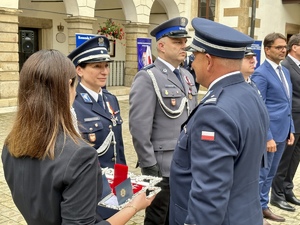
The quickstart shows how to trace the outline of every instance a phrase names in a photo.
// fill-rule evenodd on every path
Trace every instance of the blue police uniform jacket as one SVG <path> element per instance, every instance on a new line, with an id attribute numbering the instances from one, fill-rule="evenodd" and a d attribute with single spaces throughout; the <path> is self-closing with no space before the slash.
<path id="1" fill-rule="evenodd" d="M 103 155 L 98 157 L 101 167 L 104 168 L 106 167 L 113 168 L 115 163 L 126 164 L 124 152 L 124 147 L 122 137 L 122 124 L 123 122 L 120 113 L 120 109 L 118 101 L 116 97 L 110 93 L 106 89 L 102 89 L 104 102 L 108 102 L 113 113 L 114 118 L 112 121 L 112 114 L 99 105 L 87 91 L 79 84 L 78 85 L 76 90 L 77 94 L 73 106 L 75 110 L 77 117 L 79 129 L 82 136 L 86 141 L 96 149 L 100 147 L 112 128 L 115 136 L 116 146 L 116 157 L 114 151 L 114 143 L 111 144 L 107 152 Z M 108 108 L 107 104 L 105 108 Z"/>
<path id="2" fill-rule="evenodd" d="M 171 165 L 170 182 L 171 199 L 170 204 L 170 224 L 220 225 L 261 225 L 263 220 L 259 197 L 259 172 L 263 152 L 266 148 L 267 136 L 269 121 L 267 110 L 261 98 L 253 88 L 245 82 L 240 73 L 236 73 L 220 80 L 213 85 L 183 126 L 174 153 Z"/>

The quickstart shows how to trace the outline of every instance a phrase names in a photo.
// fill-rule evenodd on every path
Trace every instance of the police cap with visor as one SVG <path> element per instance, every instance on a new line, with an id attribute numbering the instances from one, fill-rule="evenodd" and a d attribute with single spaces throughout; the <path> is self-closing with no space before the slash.
<path id="1" fill-rule="evenodd" d="M 219 57 L 223 58 L 236 59 L 241 59 L 244 57 L 246 46 L 252 44 L 254 40 L 250 37 L 232 28 L 222 24 L 209 20 L 202 18 L 194 18 L 192 21 L 192 25 L 195 30 L 195 36 L 192 41 L 191 45 L 186 48 L 187 51 L 198 52 L 203 52 Z"/>
<path id="2" fill-rule="evenodd" d="M 153 29 L 150 33 L 151 36 L 156 37 L 156 40 L 158 40 L 163 37 L 178 38 L 189 38 L 191 37 L 187 35 L 188 33 L 185 28 L 188 22 L 188 19 L 184 17 L 177 17 L 172 19 L 171 19 L 159 25 Z"/>
<path id="3" fill-rule="evenodd" d="M 109 52 L 108 54 L 109 46 L 109 41 L 107 37 L 103 36 L 97 36 L 88 40 L 79 46 L 71 52 L 68 56 L 74 64 L 76 66 L 77 66 L 82 63 L 87 63 L 106 62 L 110 62 L 114 61 L 110 58 Z"/>
<path id="4" fill-rule="evenodd" d="M 247 46 L 244 54 L 245 58 L 247 56 L 256 56 L 256 54 L 253 50 L 250 44 L 249 46 Z"/>

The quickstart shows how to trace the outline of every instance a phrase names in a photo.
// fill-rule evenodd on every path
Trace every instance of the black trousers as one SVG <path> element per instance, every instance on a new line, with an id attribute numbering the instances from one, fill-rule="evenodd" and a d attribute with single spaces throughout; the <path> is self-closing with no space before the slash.
<path id="1" fill-rule="evenodd" d="M 146 208 L 145 212 L 145 216 L 144 225 L 169 225 L 169 209 L 170 195 L 169 178 L 167 177 L 163 177 L 162 181 L 157 184 L 157 186 L 161 187 L 161 190 L 156 196 L 152 202 L 151 205 Z"/>
<path id="2" fill-rule="evenodd" d="M 275 177 L 273 179 L 272 186 L 271 199 L 277 201 L 281 200 L 285 200 L 285 196 L 294 196 L 293 189 L 294 185 L 293 184 L 293 179 L 295 174 L 297 170 L 300 159 L 300 133 L 299 135 L 298 133 L 294 135 L 295 137 L 294 145 L 290 146 L 287 145 L 285 150 L 280 161 Z"/>

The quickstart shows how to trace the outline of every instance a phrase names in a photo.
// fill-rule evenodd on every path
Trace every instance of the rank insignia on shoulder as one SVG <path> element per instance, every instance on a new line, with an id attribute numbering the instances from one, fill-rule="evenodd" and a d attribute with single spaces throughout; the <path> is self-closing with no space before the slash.
<path id="1" fill-rule="evenodd" d="M 88 103 L 92 103 L 92 101 L 89 95 L 87 94 L 89 93 L 80 93 L 81 97 L 83 98 L 84 102 Z"/>
<path id="2" fill-rule="evenodd" d="M 207 99 L 203 104 L 212 103 L 216 103 L 217 99 L 218 98 L 209 98 L 211 99 Z"/>
<path id="3" fill-rule="evenodd" d="M 142 70 L 147 70 L 152 68 L 156 66 L 152 63 L 152 64 L 147 65 L 142 68 Z"/>
<path id="4" fill-rule="evenodd" d="M 213 92 L 213 90 L 212 90 L 208 92 L 207 93 L 202 99 L 201 102 L 203 104 L 207 104 L 211 103 L 212 104 L 216 104 L 217 100 L 219 96 L 222 91 L 223 90 L 217 91 L 219 92 L 214 92 L 214 94 L 212 94 Z"/>

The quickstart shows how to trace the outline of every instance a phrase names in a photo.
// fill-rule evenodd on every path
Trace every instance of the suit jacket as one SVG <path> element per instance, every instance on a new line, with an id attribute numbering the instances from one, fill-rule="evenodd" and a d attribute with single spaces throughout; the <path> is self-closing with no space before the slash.
<path id="1" fill-rule="evenodd" d="M 296 133 L 300 133 L 300 69 L 298 65 L 288 56 L 287 56 L 285 60 L 283 60 L 281 64 L 289 70 L 290 74 L 291 81 L 292 85 L 293 92 L 292 97 L 292 115 L 294 123 L 295 131 Z"/>
<path id="2" fill-rule="evenodd" d="M 140 168 L 152 166 L 158 163 L 162 176 L 169 177 L 170 165 L 173 153 L 180 131 L 180 126 L 188 117 L 188 108 L 191 111 L 197 104 L 197 93 L 192 75 L 183 68 L 179 68 L 183 79 L 184 88 L 174 73 L 160 60 L 157 58 L 153 64 L 142 70 L 137 73 L 132 84 L 129 99 L 130 103 L 129 118 L 129 126 L 135 150 L 137 152 Z M 159 90 L 163 101 L 166 106 L 173 110 L 178 110 L 182 99 L 186 96 L 188 97 L 188 103 L 185 107 L 181 115 L 177 114 L 179 118 L 171 118 L 165 115 L 159 102 L 151 79 L 146 69 L 150 69 L 155 76 Z"/>
<path id="3" fill-rule="evenodd" d="M 102 188 L 102 175 L 96 153 L 93 148 L 80 140 L 78 145 L 72 141 L 68 136 L 65 140 L 64 134 L 60 134 L 57 140 L 55 151 L 55 159 L 51 160 L 47 158 L 43 160 L 33 159 L 29 157 L 16 158 L 10 155 L 5 145 L 2 151 L 2 159 L 5 178 L 11 191 L 14 202 L 28 224 L 33 225 L 82 224 L 95 224 L 96 218 L 96 208 L 101 196 Z M 105 220 L 96 224 L 106 225 L 110 225 Z"/>
<path id="4" fill-rule="evenodd" d="M 191 224 L 200 225 L 262 225 L 262 213 L 259 198 L 259 192 L 258 185 L 261 160 L 266 143 L 269 117 L 266 108 L 257 91 L 245 82 L 240 72 L 222 79 L 213 85 L 189 118 L 181 131 L 171 164 L 170 185 L 170 224 L 175 225 Z"/>
<path id="5" fill-rule="evenodd" d="M 294 125 L 293 120 L 291 114 L 291 110 L 292 96 L 288 97 L 285 92 L 284 87 L 276 72 L 275 71 L 268 61 L 266 61 L 254 71 L 251 78 L 255 83 L 260 92 L 268 110 L 270 119 L 270 128 L 268 132 L 268 141 L 273 139 L 277 142 L 283 142 L 287 140 L 289 133 L 294 133 Z M 288 70 L 284 67 L 282 67 L 282 70 L 288 83 L 289 89 L 289 93 L 292 94 L 292 86 L 290 78 L 290 74 Z"/>
<path id="6" fill-rule="evenodd" d="M 83 87 L 79 84 L 77 87 L 77 94 L 73 106 L 75 110 L 77 117 L 79 125 L 79 129 L 81 133 L 83 138 L 86 140 L 96 149 L 100 147 L 110 131 L 111 126 L 116 139 L 116 156 L 114 154 L 114 146 L 112 143 L 107 152 L 103 155 L 99 157 L 99 161 L 102 168 L 107 167 L 114 168 L 115 160 L 116 159 L 116 163 L 122 164 L 126 164 L 122 134 L 122 124 L 123 122 L 120 113 L 120 109 L 119 104 L 116 97 L 108 92 L 107 90 L 103 89 L 103 98 L 105 102 L 109 102 L 110 107 L 114 111 L 114 115 L 116 123 L 114 127 L 112 119 L 112 114 L 104 110 Z"/>

